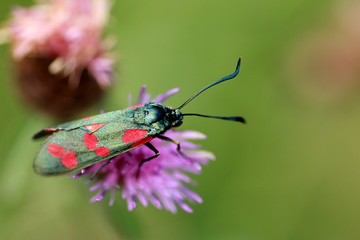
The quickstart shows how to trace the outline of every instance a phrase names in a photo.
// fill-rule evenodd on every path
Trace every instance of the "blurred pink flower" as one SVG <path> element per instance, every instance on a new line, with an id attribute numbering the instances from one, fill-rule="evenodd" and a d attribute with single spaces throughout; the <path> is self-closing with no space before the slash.
<path id="1" fill-rule="evenodd" d="M 137 176 L 138 167 L 141 161 L 153 155 L 153 151 L 143 145 L 130 151 L 114 157 L 108 164 L 99 171 L 104 162 L 95 164 L 82 170 L 80 174 L 74 175 L 74 178 L 85 176 L 91 177 L 96 174 L 94 181 L 97 181 L 89 190 L 98 192 L 90 201 L 101 201 L 108 192 L 110 193 L 110 206 L 114 201 L 116 190 L 122 190 L 122 198 L 126 199 L 129 210 L 133 210 L 139 202 L 146 207 L 150 203 L 159 209 L 163 208 L 174 213 L 177 211 L 177 206 L 188 213 L 193 211 L 186 202 L 195 203 L 201 203 L 202 199 L 194 192 L 188 188 L 185 184 L 193 184 L 192 179 L 183 173 L 200 174 L 202 165 L 207 164 L 209 160 L 215 160 L 214 154 L 200 149 L 200 146 L 188 141 L 191 140 L 204 139 L 206 136 L 198 132 L 187 130 L 183 131 L 169 130 L 164 135 L 177 141 L 181 142 L 182 151 L 187 157 L 183 156 L 177 152 L 175 144 L 171 143 L 155 138 L 150 142 L 161 152 L 158 157 L 144 164 L 141 168 L 140 175 Z M 144 87 L 140 90 L 140 95 L 137 104 L 143 104 L 149 102 L 150 96 Z M 179 90 L 173 89 L 166 93 L 155 98 L 152 102 L 162 102 Z"/>
<path id="2" fill-rule="evenodd" d="M 304 100 L 319 104 L 323 106 L 335 106 L 340 102 L 351 100 L 354 96 L 359 94 L 360 78 L 360 26 L 359 22 L 360 18 L 360 3 L 356 1 L 339 1 L 335 3 L 333 14 L 326 20 L 328 24 L 322 24 L 317 27 L 312 27 L 310 32 L 305 34 L 300 40 L 295 43 L 290 52 L 286 65 L 289 76 L 289 80 L 291 80 L 295 91 Z"/>
<path id="3" fill-rule="evenodd" d="M 109 45 L 101 41 L 102 30 L 107 21 L 109 9 L 109 4 L 107 0 L 49 0 L 47 1 L 39 1 L 38 5 L 28 8 L 24 8 L 16 7 L 12 13 L 13 16 L 8 25 L 8 29 L 9 40 L 13 46 L 12 53 L 15 60 L 20 60 L 30 56 L 49 58 L 54 58 L 49 66 L 49 72 L 53 74 L 63 73 L 66 76 L 70 76 L 69 80 L 76 83 L 70 83 L 76 85 L 80 74 L 85 68 L 92 74 L 100 86 L 104 88 L 110 85 L 112 76 L 113 62 L 112 58 L 107 52 Z"/>
<path id="4" fill-rule="evenodd" d="M 108 0 L 39 0 L 37 5 L 26 8 L 16 7 L 12 12 L 12 17 L 0 32 L 0 42 L 9 42 L 12 48 L 12 58 L 14 79 L 21 97 L 26 104 L 30 104 L 56 119 L 56 121 L 68 121 L 90 106 L 98 102 L 104 94 L 106 88 L 110 86 L 113 79 L 113 70 L 114 60 L 112 55 L 109 51 L 112 45 L 110 39 L 102 39 L 102 33 L 109 15 L 110 5 Z"/>

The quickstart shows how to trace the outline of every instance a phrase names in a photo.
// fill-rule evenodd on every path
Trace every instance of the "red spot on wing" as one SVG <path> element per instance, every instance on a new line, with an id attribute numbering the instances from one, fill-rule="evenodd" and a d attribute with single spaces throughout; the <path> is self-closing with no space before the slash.
<path id="1" fill-rule="evenodd" d="M 124 109 L 129 109 L 133 108 L 140 107 L 144 106 L 144 104 L 137 104 L 139 105 L 131 106 Z"/>
<path id="2" fill-rule="evenodd" d="M 56 129 L 46 128 L 47 129 L 43 129 L 42 131 L 48 133 L 53 133 L 58 131 L 60 129 Z"/>
<path id="3" fill-rule="evenodd" d="M 94 132 L 101 128 L 102 127 L 108 123 L 99 123 L 97 124 L 87 125 L 83 126 L 88 129 L 90 132 Z"/>
<path id="4" fill-rule="evenodd" d="M 97 146 L 98 140 L 96 136 L 94 135 L 96 134 L 84 133 L 84 137 L 83 139 L 85 146 L 89 149 L 95 149 Z"/>
<path id="5" fill-rule="evenodd" d="M 93 117 L 94 116 L 91 116 L 87 117 L 81 119 L 83 120 L 87 120 Z"/>
<path id="6" fill-rule="evenodd" d="M 153 139 L 153 137 L 146 137 L 142 139 L 138 141 L 136 141 L 133 145 L 132 143 L 131 148 L 134 148 L 146 143 Z"/>
<path id="7" fill-rule="evenodd" d="M 110 153 L 110 149 L 109 149 L 105 147 L 100 147 L 95 149 L 95 153 L 99 156 L 104 157 L 108 156 Z"/>
<path id="8" fill-rule="evenodd" d="M 64 157 L 61 159 L 61 163 L 67 168 L 72 168 L 76 166 L 77 165 L 77 161 L 76 156 L 74 152 L 66 152 Z"/>
<path id="9" fill-rule="evenodd" d="M 56 144 L 52 143 L 50 144 L 49 144 L 47 148 L 47 152 L 54 157 L 58 158 L 62 158 L 65 154 L 65 150 L 60 146 Z"/>
<path id="10" fill-rule="evenodd" d="M 110 153 L 110 149 L 107 148 L 102 146 L 103 147 L 97 147 L 98 143 L 98 140 L 95 134 L 84 133 L 84 142 L 85 146 L 89 149 L 93 149 L 96 155 L 97 155 L 101 157 L 105 157 L 109 155 Z"/>
<path id="11" fill-rule="evenodd" d="M 76 156 L 74 152 L 66 151 L 60 146 L 56 144 L 52 143 L 50 144 L 49 144 L 47 148 L 47 152 L 54 157 L 59 158 L 61 158 L 60 162 L 67 168 L 72 168 L 76 166 L 77 165 L 77 161 Z"/>
<path id="12" fill-rule="evenodd" d="M 123 137 L 122 136 L 122 141 L 125 143 L 134 142 L 138 141 L 142 139 L 147 135 L 147 131 L 146 130 L 138 129 L 129 129 L 127 130 L 126 130 Z"/>

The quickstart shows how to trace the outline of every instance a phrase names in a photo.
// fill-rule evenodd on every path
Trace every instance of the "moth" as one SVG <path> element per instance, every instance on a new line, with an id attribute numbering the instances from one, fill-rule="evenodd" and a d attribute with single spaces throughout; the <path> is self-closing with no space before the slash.
<path id="1" fill-rule="evenodd" d="M 154 152 L 154 155 L 148 157 L 140 162 L 137 173 L 138 175 L 143 164 L 157 157 L 161 154 L 151 143 L 152 139 L 157 138 L 177 144 L 177 149 L 182 155 L 180 143 L 163 135 L 168 130 L 181 125 L 185 116 L 196 116 L 226 120 L 245 123 L 245 118 L 238 116 L 225 117 L 205 115 L 194 113 L 182 113 L 181 109 L 204 91 L 218 84 L 236 77 L 240 70 L 241 59 L 239 59 L 234 72 L 205 87 L 188 99 L 182 105 L 177 108 L 172 108 L 159 103 L 151 102 L 130 107 L 121 110 L 109 112 L 77 120 L 51 127 L 43 129 L 35 134 L 32 138 L 36 139 L 47 136 L 40 148 L 34 162 L 34 169 L 37 174 L 45 176 L 50 176 L 67 174 L 78 171 L 84 168 L 99 162 L 110 159 L 125 152 L 129 151 L 142 145 L 146 146 Z"/>

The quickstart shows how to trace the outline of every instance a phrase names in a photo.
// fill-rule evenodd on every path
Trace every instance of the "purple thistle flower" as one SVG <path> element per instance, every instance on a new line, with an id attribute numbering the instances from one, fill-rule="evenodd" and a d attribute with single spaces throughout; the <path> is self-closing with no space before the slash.
<path id="1" fill-rule="evenodd" d="M 185 184 L 195 184 L 185 173 L 199 174 L 203 165 L 207 164 L 209 160 L 214 160 L 215 156 L 211 153 L 200 149 L 200 146 L 189 141 L 190 140 L 204 139 L 207 137 L 199 132 L 187 130 L 183 131 L 179 131 L 171 129 L 163 135 L 181 142 L 182 151 L 188 157 L 185 157 L 178 153 L 175 144 L 171 143 L 155 138 L 150 142 L 160 151 L 160 156 L 144 164 L 141 169 L 138 179 L 136 174 L 141 161 L 153 155 L 153 152 L 144 145 L 130 151 L 117 156 L 111 159 L 110 163 L 106 165 L 99 171 L 103 164 L 103 162 L 98 163 L 84 169 L 78 174 L 73 176 L 75 178 L 86 175 L 92 177 L 96 173 L 95 179 L 96 183 L 90 188 L 90 191 L 99 191 L 91 200 L 90 202 L 101 201 L 108 192 L 110 193 L 110 206 L 114 203 L 116 191 L 122 189 L 122 198 L 126 199 L 129 211 L 133 210 L 139 201 L 145 208 L 150 203 L 159 209 L 165 209 L 176 214 L 177 206 L 189 213 L 193 211 L 186 202 L 195 203 L 203 203 L 200 196 L 188 188 Z M 146 93 L 146 88 L 144 85 L 141 89 L 137 104 L 142 104 L 148 102 L 151 98 L 150 94 Z M 157 97 L 152 101 L 161 103 L 180 90 L 178 89 L 173 89 Z"/>

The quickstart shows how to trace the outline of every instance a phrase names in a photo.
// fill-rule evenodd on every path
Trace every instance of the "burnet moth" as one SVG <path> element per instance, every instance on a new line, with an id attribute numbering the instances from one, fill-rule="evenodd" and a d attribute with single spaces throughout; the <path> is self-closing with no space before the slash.
<path id="1" fill-rule="evenodd" d="M 240 65 L 241 59 L 239 59 L 234 72 L 218 80 L 202 89 L 186 101 L 179 107 L 174 109 L 163 105 L 163 104 L 151 102 L 130 107 L 121 110 L 109 112 L 43 129 L 32 137 L 36 139 L 44 136 L 48 136 L 43 143 L 34 161 L 34 169 L 37 174 L 47 176 L 52 176 L 72 173 L 99 162 L 109 159 L 138 147 L 144 144 L 155 153 L 144 160 L 138 166 L 137 176 L 139 175 L 141 167 L 144 163 L 153 159 L 160 155 L 160 152 L 151 144 L 151 140 L 155 138 L 171 142 L 177 145 L 177 149 L 182 155 L 180 143 L 163 135 L 168 130 L 174 127 L 178 127 L 182 124 L 184 116 L 196 116 L 240 122 L 245 124 L 245 119 L 238 116 L 225 117 L 204 115 L 195 113 L 182 113 L 181 109 L 204 91 L 218 84 L 231 79 L 237 76 L 240 70 Z"/>

